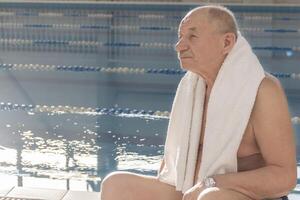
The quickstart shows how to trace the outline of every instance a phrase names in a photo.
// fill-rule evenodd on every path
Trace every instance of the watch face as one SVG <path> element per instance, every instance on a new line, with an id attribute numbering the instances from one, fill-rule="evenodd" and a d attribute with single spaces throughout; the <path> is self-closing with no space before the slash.
<path id="1" fill-rule="evenodd" d="M 210 178 L 206 178 L 204 181 L 204 185 L 207 187 L 214 187 L 216 183 L 213 178 L 209 177 Z"/>

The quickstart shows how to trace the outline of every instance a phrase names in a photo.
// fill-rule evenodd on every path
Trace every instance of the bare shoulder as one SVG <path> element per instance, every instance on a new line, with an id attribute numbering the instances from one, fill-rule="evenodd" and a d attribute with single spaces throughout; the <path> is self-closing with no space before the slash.
<path id="1" fill-rule="evenodd" d="M 279 113 L 284 110 L 287 110 L 288 108 L 286 97 L 283 89 L 281 85 L 279 80 L 275 77 L 268 73 L 266 73 L 264 78 L 261 82 L 258 89 L 257 94 L 252 112 L 251 117 L 251 121 L 252 123 L 265 121 L 273 117 L 274 117 L 273 113 Z"/>
<path id="2" fill-rule="evenodd" d="M 266 108 L 272 108 L 280 109 L 287 108 L 287 105 L 286 96 L 279 80 L 275 77 L 268 73 L 267 72 L 265 77 L 262 81 L 258 89 L 253 112 L 258 112 L 263 110 L 269 112 L 272 110 L 266 110 Z"/>
<path id="3" fill-rule="evenodd" d="M 268 73 L 264 74 L 266 75 L 264 79 L 262 81 L 258 89 L 258 92 L 257 97 L 264 98 L 271 98 L 273 97 L 269 95 L 271 94 L 284 95 L 284 92 L 280 82 L 277 78 L 272 75 Z"/>

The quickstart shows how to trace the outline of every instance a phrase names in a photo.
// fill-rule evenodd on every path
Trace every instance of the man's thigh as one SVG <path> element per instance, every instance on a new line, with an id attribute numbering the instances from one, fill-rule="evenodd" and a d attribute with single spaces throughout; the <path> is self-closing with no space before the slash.
<path id="1" fill-rule="evenodd" d="M 176 191 L 174 186 L 160 182 L 157 178 L 158 177 L 142 175 L 128 172 L 114 172 L 104 179 L 104 181 L 110 182 L 111 187 L 118 188 L 119 192 L 125 191 L 129 193 L 130 199 L 135 200 L 141 200 L 139 199 L 148 200 L 181 200 L 183 195 L 180 191 Z"/>
<path id="2" fill-rule="evenodd" d="M 232 190 L 215 187 L 211 188 L 208 188 L 202 191 L 198 197 L 198 199 L 196 200 L 253 200 L 253 199 L 239 192 Z"/>

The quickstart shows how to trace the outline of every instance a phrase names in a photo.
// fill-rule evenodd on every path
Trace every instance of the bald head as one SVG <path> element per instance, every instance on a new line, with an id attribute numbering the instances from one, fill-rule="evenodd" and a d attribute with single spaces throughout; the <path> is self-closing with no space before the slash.
<path id="1" fill-rule="evenodd" d="M 182 68 L 192 71 L 202 76 L 209 82 L 213 83 L 214 79 L 226 57 L 234 46 L 237 40 L 237 27 L 235 18 L 231 11 L 221 6 L 205 6 L 203 7 L 199 7 L 194 9 L 187 14 L 181 22 L 178 29 L 178 40 L 176 47 Z"/>
<path id="2" fill-rule="evenodd" d="M 187 15 L 195 15 L 196 18 L 203 19 L 209 24 L 213 25 L 215 29 L 215 30 L 221 33 L 234 33 L 237 39 L 237 36 L 238 28 L 237 23 L 234 14 L 228 9 L 226 7 L 214 5 L 208 5 L 210 6 L 206 6 L 198 7 L 190 11 Z"/>

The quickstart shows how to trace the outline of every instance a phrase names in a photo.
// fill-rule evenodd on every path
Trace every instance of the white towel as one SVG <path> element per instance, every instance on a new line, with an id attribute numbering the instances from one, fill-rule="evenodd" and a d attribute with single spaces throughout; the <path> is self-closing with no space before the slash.
<path id="1" fill-rule="evenodd" d="M 205 132 L 204 136 L 202 157 L 197 182 L 202 181 L 205 177 L 232 172 L 237 172 L 237 152 L 243 135 L 249 120 L 250 116 L 255 100 L 258 88 L 265 75 L 263 68 L 254 54 L 250 46 L 243 36 L 239 34 L 237 41 L 233 48 L 227 56 L 219 71 L 213 86 L 208 103 Z M 182 191 L 183 193 L 193 186 L 199 144 L 200 140 L 201 126 L 205 94 L 206 87 L 204 79 L 196 74 L 191 72 L 187 72 L 180 82 L 178 86 L 172 107 L 168 128 L 164 155 L 165 163 L 164 167 L 158 176 L 160 181 L 176 186 L 176 190 Z"/>

